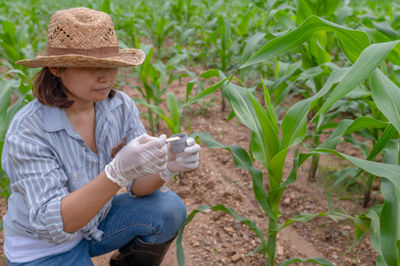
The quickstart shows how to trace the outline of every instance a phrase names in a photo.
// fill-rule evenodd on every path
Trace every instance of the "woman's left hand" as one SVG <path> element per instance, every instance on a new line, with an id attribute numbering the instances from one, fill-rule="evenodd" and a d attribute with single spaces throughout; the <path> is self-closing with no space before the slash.
<path id="1" fill-rule="evenodd" d="M 186 141 L 186 147 L 183 152 L 179 153 L 173 153 L 171 149 L 170 145 L 168 145 L 168 149 L 167 156 L 168 156 L 167 169 L 160 173 L 161 178 L 165 181 L 168 181 L 171 177 L 175 175 L 179 172 L 184 172 L 194 170 L 198 167 L 199 159 L 199 154 L 201 149 L 200 145 L 196 144 L 195 140 L 190 137 Z"/>

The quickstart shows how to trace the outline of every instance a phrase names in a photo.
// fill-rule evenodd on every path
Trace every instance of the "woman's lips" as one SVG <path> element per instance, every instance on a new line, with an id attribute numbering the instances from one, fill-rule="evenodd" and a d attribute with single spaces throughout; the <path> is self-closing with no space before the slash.
<path id="1" fill-rule="evenodd" d="M 96 92 L 105 92 L 110 90 L 110 88 L 104 88 L 100 89 L 95 89 Z"/>

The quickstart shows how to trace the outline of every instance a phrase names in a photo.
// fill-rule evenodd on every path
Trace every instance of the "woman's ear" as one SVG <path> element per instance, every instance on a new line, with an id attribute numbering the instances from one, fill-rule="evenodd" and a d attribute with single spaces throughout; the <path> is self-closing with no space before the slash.
<path id="1" fill-rule="evenodd" d="M 48 68 L 49 70 L 54 76 L 59 77 L 60 77 L 60 68 L 56 67 L 50 67 Z"/>

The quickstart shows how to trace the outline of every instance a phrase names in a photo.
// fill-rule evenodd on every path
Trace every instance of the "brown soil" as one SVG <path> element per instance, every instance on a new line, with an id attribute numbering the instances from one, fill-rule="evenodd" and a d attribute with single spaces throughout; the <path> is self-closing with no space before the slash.
<path id="1" fill-rule="evenodd" d="M 250 219 L 262 229 L 266 236 L 268 219 L 260 207 L 253 194 L 251 177 L 248 173 L 236 167 L 229 152 L 222 149 L 210 149 L 202 144 L 199 168 L 195 171 L 186 173 L 176 181 L 172 180 L 168 183 L 169 188 L 177 193 L 184 201 L 189 213 L 201 205 L 215 205 L 221 203 L 234 209 L 239 215 Z M 261 254 L 252 252 L 261 242 L 247 226 L 236 221 L 231 215 L 212 211 L 197 214 L 191 223 L 186 226 L 183 237 L 183 243 L 187 265 L 265 265 L 265 259 Z M 277 263 L 293 257 L 323 257 L 337 265 L 375 265 L 377 254 L 370 245 L 369 236 L 365 236 L 351 251 L 347 252 L 354 238 L 353 224 L 346 222 L 335 222 L 325 217 L 319 217 L 307 223 L 296 223 L 279 232 L 277 244 Z M 310 183 L 307 179 L 309 162 L 305 163 L 298 171 L 297 181 L 289 186 L 284 193 L 281 206 L 282 221 L 301 212 L 315 213 L 328 210 L 327 194 L 324 188 L 328 171 L 341 168 L 344 163 L 334 157 L 322 157 L 316 182 Z M 208 116 L 199 116 L 200 106 L 194 105 L 191 113 L 187 113 L 190 117 L 192 132 L 208 132 L 218 141 L 227 145 L 239 145 L 247 149 L 251 132 L 236 120 L 226 121 L 230 111 L 228 106 L 226 111 L 221 112 L 219 102 L 221 98 L 219 92 L 207 99 L 215 98 L 215 105 L 208 108 Z M 361 194 L 353 191 L 348 193 L 350 199 L 338 201 L 333 195 L 332 205 L 344 209 L 352 214 L 360 214 L 365 211 L 361 206 L 359 198 Z M 179 98 L 184 99 L 186 82 L 190 79 L 184 79 L 181 84 L 174 82 L 168 90 L 174 92 Z M 175 254 L 175 245 L 168 253 L 163 265 L 177 265 Z M 94 259 L 96 265 L 107 265 L 109 254 Z M 169 135 L 171 131 L 162 124 L 156 135 L 163 133 Z M 122 89 L 132 96 L 139 97 L 138 93 L 124 86 Z M 289 155 L 285 172 L 290 171 L 293 151 Z M 1 215 L 5 214 L 5 203 L 0 201 L 2 209 Z M 145 112 L 145 108 L 138 106 L 139 110 Z M 377 192 L 372 196 L 378 198 Z M 346 151 L 346 146 L 341 147 Z"/>

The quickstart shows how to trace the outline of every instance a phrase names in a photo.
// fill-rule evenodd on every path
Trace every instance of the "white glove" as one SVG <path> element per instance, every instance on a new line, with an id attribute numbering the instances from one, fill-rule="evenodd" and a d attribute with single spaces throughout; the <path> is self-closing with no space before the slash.
<path id="1" fill-rule="evenodd" d="M 167 158 L 167 153 L 166 136 L 162 134 L 159 138 L 148 136 L 146 133 L 129 142 L 126 146 L 121 149 L 110 163 L 105 166 L 105 173 L 108 179 L 122 187 L 124 187 L 132 181 L 142 176 L 157 173 L 164 170 L 166 168 Z"/>
<path id="2" fill-rule="evenodd" d="M 186 141 L 186 147 L 183 152 L 179 153 L 173 153 L 171 149 L 170 145 L 168 145 L 168 161 L 166 169 L 160 173 L 160 177 L 166 182 L 175 175 L 179 172 L 184 172 L 193 170 L 198 167 L 199 159 L 199 154 L 201 149 L 200 145 L 196 144 L 195 140 L 190 137 Z"/>

